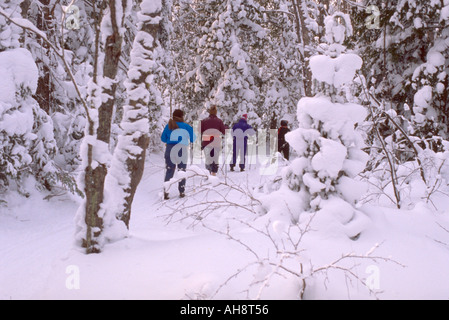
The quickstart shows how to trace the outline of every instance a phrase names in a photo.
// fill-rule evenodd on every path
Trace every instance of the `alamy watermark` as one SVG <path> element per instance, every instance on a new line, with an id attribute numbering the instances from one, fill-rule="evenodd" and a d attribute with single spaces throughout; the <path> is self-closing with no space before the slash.
<path id="1" fill-rule="evenodd" d="M 65 23 L 65 27 L 69 30 L 76 30 L 80 29 L 80 10 L 78 6 L 71 4 L 73 5 L 71 5 L 67 7 L 63 7 L 66 16 Z"/>
<path id="2" fill-rule="evenodd" d="M 79 290 L 80 288 L 80 270 L 79 266 L 75 265 L 70 265 L 66 267 L 66 272 L 64 272 L 68 275 L 65 282 L 65 285 L 68 290 Z"/>
<path id="3" fill-rule="evenodd" d="M 380 18 L 381 12 L 378 6 L 374 5 L 369 5 L 365 10 L 367 14 L 369 14 L 365 21 L 365 26 L 369 29 L 380 29 Z"/>
<path id="4" fill-rule="evenodd" d="M 365 285 L 372 291 L 381 289 L 380 288 L 380 269 L 378 266 L 374 265 L 370 265 L 366 267 L 365 272 L 365 273 L 370 275 L 365 279 Z"/>

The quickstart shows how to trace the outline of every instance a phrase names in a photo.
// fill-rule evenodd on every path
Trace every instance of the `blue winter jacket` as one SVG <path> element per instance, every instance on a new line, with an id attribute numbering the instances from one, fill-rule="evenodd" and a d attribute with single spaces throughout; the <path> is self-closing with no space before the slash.
<path id="1" fill-rule="evenodd" d="M 189 145 L 189 143 L 193 143 L 196 139 L 196 135 L 194 134 L 193 129 L 190 125 L 183 122 L 176 122 L 179 128 L 174 130 L 170 130 L 168 124 L 165 127 L 162 133 L 161 137 L 161 141 L 164 143 L 174 145 L 179 143 L 185 145 Z"/>

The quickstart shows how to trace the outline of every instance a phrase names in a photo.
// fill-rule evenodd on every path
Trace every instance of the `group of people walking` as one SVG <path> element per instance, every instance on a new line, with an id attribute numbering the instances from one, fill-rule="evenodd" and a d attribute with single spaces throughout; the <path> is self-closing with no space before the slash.
<path id="1" fill-rule="evenodd" d="M 181 171 L 186 171 L 188 159 L 186 148 L 190 143 L 194 143 L 197 138 L 192 127 L 184 121 L 184 112 L 178 109 L 173 112 L 172 117 L 164 129 L 161 136 L 161 141 L 166 144 L 165 154 L 164 155 L 166 167 L 165 182 L 173 178 L 177 167 Z M 212 105 L 208 110 L 209 116 L 200 122 L 199 132 L 201 133 L 201 149 L 204 151 L 206 159 L 206 168 L 212 176 L 216 176 L 219 168 L 219 153 L 215 151 L 221 148 L 221 136 L 225 135 L 227 127 L 224 123 L 217 115 L 218 111 L 216 105 Z M 248 136 L 255 134 L 254 129 L 247 122 L 248 118 L 247 114 L 243 114 L 238 122 L 232 126 L 233 138 L 233 146 L 232 161 L 230 164 L 230 170 L 234 171 L 237 164 L 237 159 L 240 158 L 239 167 L 241 172 L 245 171 L 245 165 L 248 146 Z M 285 139 L 285 135 L 290 131 L 287 120 L 282 120 L 280 128 L 278 130 L 278 151 L 283 154 L 284 158 L 289 160 L 289 146 Z M 178 184 L 179 193 L 181 198 L 185 197 L 185 190 L 186 180 L 182 179 Z M 164 199 L 169 199 L 169 193 L 164 188 Z"/>

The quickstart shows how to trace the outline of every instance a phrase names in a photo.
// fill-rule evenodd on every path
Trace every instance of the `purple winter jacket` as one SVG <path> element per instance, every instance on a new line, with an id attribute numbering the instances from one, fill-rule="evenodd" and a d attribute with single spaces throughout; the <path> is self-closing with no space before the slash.
<path id="1" fill-rule="evenodd" d="M 202 144 L 202 148 L 203 148 L 213 141 L 213 135 L 209 135 L 203 133 L 210 129 L 214 129 L 220 131 L 224 136 L 226 128 L 222 120 L 220 119 L 215 115 L 210 115 L 209 117 L 201 121 L 201 126 Z"/>
<path id="2" fill-rule="evenodd" d="M 255 134 L 254 130 L 251 125 L 248 124 L 246 119 L 242 118 L 232 127 L 233 132 L 234 132 L 239 129 L 244 133 L 246 132 L 245 136 L 244 137 L 244 145 L 246 151 L 247 145 L 248 135 L 252 135 Z M 237 137 L 235 135 L 233 138 L 234 147 L 235 146 Z M 251 130 L 247 132 L 246 133 L 247 130 Z"/>

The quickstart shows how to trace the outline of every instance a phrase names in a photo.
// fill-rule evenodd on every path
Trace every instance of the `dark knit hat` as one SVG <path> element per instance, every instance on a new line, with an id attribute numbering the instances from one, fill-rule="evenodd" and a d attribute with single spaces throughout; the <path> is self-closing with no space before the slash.
<path id="1" fill-rule="evenodd" d="M 173 117 L 182 118 L 184 117 L 184 112 L 182 110 L 178 109 L 176 109 L 175 111 L 174 109 L 173 116 Z"/>
<path id="2" fill-rule="evenodd" d="M 169 124 L 169 129 L 172 130 L 178 129 L 179 127 L 176 122 L 184 122 L 184 113 L 182 110 L 178 109 L 177 109 L 173 112 L 173 116 L 170 120 L 169 118 L 168 126 Z"/>

